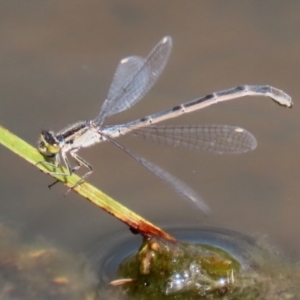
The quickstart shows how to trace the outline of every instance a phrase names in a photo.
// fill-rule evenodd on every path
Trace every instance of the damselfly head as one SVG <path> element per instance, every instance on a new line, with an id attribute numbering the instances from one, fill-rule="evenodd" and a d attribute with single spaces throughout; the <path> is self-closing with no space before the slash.
<path id="1" fill-rule="evenodd" d="M 38 149 L 43 156 L 51 157 L 55 156 L 61 149 L 61 146 L 59 142 L 54 133 L 55 132 L 50 131 L 46 131 L 44 129 L 41 133 L 40 138 L 38 141 Z"/>

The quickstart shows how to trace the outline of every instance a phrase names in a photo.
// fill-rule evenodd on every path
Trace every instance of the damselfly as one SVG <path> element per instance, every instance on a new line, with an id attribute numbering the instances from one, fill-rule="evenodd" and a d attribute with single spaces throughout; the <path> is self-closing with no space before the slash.
<path id="1" fill-rule="evenodd" d="M 264 96 L 269 97 L 282 106 L 291 107 L 293 103 L 289 95 L 278 89 L 267 85 L 259 86 L 245 85 L 213 93 L 197 99 L 178 105 L 168 110 L 147 116 L 125 124 L 105 126 L 103 124 L 106 118 L 130 108 L 143 98 L 146 93 L 150 90 L 164 69 L 169 57 L 172 46 L 172 37 L 166 36 L 158 43 L 146 58 L 131 56 L 121 60 L 115 73 L 107 98 L 104 102 L 97 118 L 92 120 L 78 122 L 57 133 L 50 131 L 42 131 L 38 144 L 38 149 L 44 156 L 52 158 L 54 162 L 42 162 L 57 168 L 62 160 L 67 169 L 67 173 L 53 171 L 51 174 L 69 176 L 83 165 L 88 171 L 73 187 L 77 186 L 92 173 L 93 169 L 92 165 L 78 155 L 78 150 L 83 147 L 88 147 L 100 142 L 109 141 L 116 145 L 156 175 L 166 182 L 179 193 L 194 201 L 202 210 L 206 211 L 207 207 L 204 203 L 191 188 L 169 173 L 118 143 L 115 139 L 130 132 L 137 136 L 163 144 L 188 148 L 197 150 L 202 149 L 217 153 L 243 153 L 254 149 L 257 144 L 255 137 L 247 131 L 239 127 L 224 125 L 200 125 L 178 126 L 153 126 L 159 122 L 176 117 L 182 114 L 194 111 L 216 103 L 246 96 Z M 77 165 L 72 167 L 68 159 L 68 152 Z"/>

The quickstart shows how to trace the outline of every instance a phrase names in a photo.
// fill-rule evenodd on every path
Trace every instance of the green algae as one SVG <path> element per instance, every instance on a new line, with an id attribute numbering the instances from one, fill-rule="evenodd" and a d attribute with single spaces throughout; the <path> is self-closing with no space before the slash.
<path id="1" fill-rule="evenodd" d="M 153 237 L 154 238 L 145 238 L 142 245 L 137 253 L 125 259 L 120 265 L 118 271 L 118 283 L 125 294 L 125 298 L 131 299 L 148 300 L 152 299 L 173 300 L 219 299 L 230 300 L 265 300 L 269 299 L 276 300 L 293 300 L 300 299 L 300 272 L 298 268 L 287 263 L 283 263 L 282 259 L 274 253 L 265 244 L 247 248 L 248 263 L 245 265 L 229 253 L 222 249 L 214 246 L 202 244 L 193 244 L 177 242 L 172 242 Z"/>

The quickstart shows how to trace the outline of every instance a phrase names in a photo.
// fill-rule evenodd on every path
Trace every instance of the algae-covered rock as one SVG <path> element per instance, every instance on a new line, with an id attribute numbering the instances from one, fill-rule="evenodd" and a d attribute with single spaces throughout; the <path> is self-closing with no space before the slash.
<path id="1" fill-rule="evenodd" d="M 281 262 L 279 257 L 272 253 L 269 248 L 258 244 L 241 248 L 245 252 L 242 256 L 247 257 L 243 261 L 223 249 L 215 246 L 203 244 L 193 244 L 167 241 L 163 239 L 153 237 L 145 239 L 137 254 L 131 256 L 124 260 L 118 269 L 118 279 L 112 283 L 120 285 L 129 299 L 172 299 L 176 300 L 203 299 L 224 299 L 229 300 L 238 299 L 242 300 L 253 299 L 270 299 L 275 300 L 300 299 L 300 275 L 299 270 Z"/>

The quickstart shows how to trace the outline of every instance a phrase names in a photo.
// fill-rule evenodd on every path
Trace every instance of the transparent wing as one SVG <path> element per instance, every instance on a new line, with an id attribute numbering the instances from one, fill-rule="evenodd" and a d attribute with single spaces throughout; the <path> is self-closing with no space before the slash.
<path id="1" fill-rule="evenodd" d="M 187 148 L 193 150 L 203 150 L 220 154 L 228 154 L 243 153 L 255 149 L 257 146 L 256 138 L 248 131 L 239 127 L 224 125 L 197 125 L 195 126 L 151 126 L 145 127 L 132 131 L 131 134 L 137 137 L 139 137 L 161 144 L 170 146 Z"/>
<path id="2" fill-rule="evenodd" d="M 166 64 L 170 54 L 172 46 L 172 38 L 167 36 L 162 39 L 153 49 L 146 59 L 143 59 L 137 56 L 134 56 L 123 59 L 119 64 L 107 97 L 96 120 L 100 127 L 103 123 L 105 118 L 125 110 L 131 107 L 143 98 L 143 97 L 152 87 L 162 72 Z"/>
<path id="3" fill-rule="evenodd" d="M 114 97 L 119 91 L 122 87 L 127 86 L 132 79 L 132 75 L 136 73 L 145 63 L 145 59 L 141 57 L 137 56 L 131 56 L 121 60 L 114 75 L 113 80 L 110 87 L 107 98 L 103 106 L 103 107 L 107 105 L 106 103 L 111 100 L 108 99 L 113 99 Z M 142 90 L 144 85 L 148 80 L 148 71 L 146 68 L 143 73 L 142 71 L 140 74 L 141 79 L 140 80 L 143 85 L 141 88 Z M 119 108 L 115 108 L 115 110 L 117 109 Z"/>
<path id="4" fill-rule="evenodd" d="M 139 155 L 120 144 L 108 135 L 105 135 L 106 138 L 133 158 L 145 167 L 154 174 L 171 186 L 176 192 L 192 201 L 199 208 L 205 213 L 209 213 L 210 209 L 206 204 L 199 196 L 195 191 L 186 184 L 177 178 L 161 168 L 145 159 L 140 156 Z"/>

